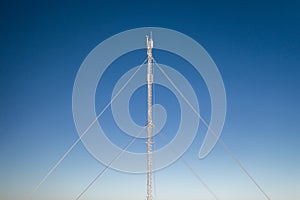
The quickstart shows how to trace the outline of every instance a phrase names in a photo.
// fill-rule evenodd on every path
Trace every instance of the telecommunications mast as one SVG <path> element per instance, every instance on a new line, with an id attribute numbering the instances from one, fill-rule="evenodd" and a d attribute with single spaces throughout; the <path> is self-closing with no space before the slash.
<path id="1" fill-rule="evenodd" d="M 147 81 L 148 91 L 147 89 L 148 96 L 147 100 L 148 110 L 147 131 L 147 200 L 152 200 L 152 125 L 153 127 L 152 120 L 152 89 L 153 77 L 152 66 L 153 62 L 152 51 L 153 46 L 152 33 L 150 33 L 150 39 L 147 35 L 146 38 L 147 50 L 148 60 L 147 77 Z"/>

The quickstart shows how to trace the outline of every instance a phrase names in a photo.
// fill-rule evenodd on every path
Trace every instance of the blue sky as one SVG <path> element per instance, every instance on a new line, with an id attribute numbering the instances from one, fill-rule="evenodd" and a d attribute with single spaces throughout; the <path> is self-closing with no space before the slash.
<path id="1" fill-rule="evenodd" d="M 25 198 L 66 150 L 78 137 L 72 117 L 72 90 L 76 74 L 83 60 L 93 48 L 110 36 L 129 29 L 148 26 L 164 27 L 179 31 L 193 38 L 204 47 L 217 64 L 225 85 L 227 96 L 227 117 L 221 138 L 231 149 L 272 199 L 299 199 L 300 161 L 299 157 L 300 81 L 300 4 L 296 1 L 273 2 L 249 1 L 209 1 L 135 2 L 82 1 L 64 2 L 15 1 L 1 3 L 0 60 L 0 182 L 0 199 L 15 200 Z M 205 128 L 201 125 L 197 138 L 184 157 L 221 199 L 264 199 L 261 193 L 219 145 L 203 160 L 197 159 L 198 151 L 205 133 Z M 35 194 L 35 199 L 74 199 L 104 166 L 94 159 L 80 142 Z M 155 175 L 156 191 L 156 199 L 214 199 L 180 161 L 178 162 Z M 88 190 L 82 199 L 145 199 L 146 189 L 145 175 L 131 175 L 110 170 Z M 175 100 L 168 102 L 174 97 L 162 88 L 157 87 L 157 101 L 165 105 L 172 117 L 166 125 L 167 135 L 172 136 L 172 124 L 176 124 L 178 113 Z M 202 115 L 208 120 L 210 115 L 209 97 L 201 77 L 194 77 L 188 67 L 180 72 L 187 75 L 191 83 L 197 83 Z M 124 63 L 130 68 L 144 59 L 142 51 L 124 58 Z M 154 54 L 160 62 L 176 67 L 176 62 L 171 60 L 172 56 L 154 49 Z M 140 109 L 131 112 L 137 123 L 143 123 L 142 117 L 146 107 L 138 105 Z M 142 99 L 146 89 L 141 88 L 132 100 L 132 105 Z M 99 103 L 96 107 L 102 107 L 101 86 L 98 87 Z M 111 121 L 107 127 L 113 127 L 115 122 Z M 105 83 L 113 88 L 113 81 Z M 103 118 L 109 120 L 109 112 Z M 107 96 L 110 91 L 104 91 Z M 133 62 L 135 55 L 138 59 Z"/>

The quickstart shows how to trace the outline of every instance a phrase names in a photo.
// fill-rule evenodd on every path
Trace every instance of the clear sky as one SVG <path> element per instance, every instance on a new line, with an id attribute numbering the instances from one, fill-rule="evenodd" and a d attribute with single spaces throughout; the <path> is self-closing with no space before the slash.
<path id="1" fill-rule="evenodd" d="M 172 1 L 168 2 L 154 1 L 137 1 L 133 2 L 115 1 L 43 1 L 1 1 L 0 12 L 0 133 L 0 200 L 19 200 L 28 195 L 66 150 L 78 137 L 73 120 L 72 111 L 72 91 L 77 71 L 84 59 L 93 48 L 110 36 L 129 29 L 148 26 L 163 27 L 179 31 L 193 38 L 204 47 L 217 64 L 225 85 L 227 96 L 227 117 L 221 138 L 226 143 L 272 199 L 277 200 L 282 199 L 295 200 L 300 199 L 299 187 L 300 183 L 300 129 L 299 125 L 300 113 L 300 3 L 296 1 Z M 183 156 L 217 195 L 220 200 L 265 199 L 261 193 L 219 144 L 204 160 L 198 160 L 198 151 L 206 131 L 203 125 L 199 128 L 197 139 Z M 99 172 L 104 166 L 89 154 L 80 142 L 34 195 L 34 199 L 68 200 L 74 199 Z M 214 199 L 195 177 L 179 160 L 171 166 L 155 174 L 155 192 L 157 200 L 202 199 Z M 131 175 L 110 170 L 89 189 L 82 199 L 131 200 L 145 199 L 146 191 L 146 175 Z M 171 117 L 167 122 L 165 132 L 171 139 L 179 117 L 178 105 L 171 93 L 157 86 L 156 93 L 157 101 L 165 106 Z M 193 83 L 199 83 L 197 92 L 202 115 L 208 120 L 210 115 L 209 96 L 201 77 L 194 77 L 188 65 L 181 72 Z M 131 105 L 139 107 L 130 113 L 139 125 L 145 122 L 146 105 L 138 104 L 145 100 L 146 88 L 141 88 L 132 99 Z M 142 51 L 129 54 L 127 58 L 117 60 L 114 67 L 125 65 L 118 76 L 144 60 L 145 56 Z M 96 108 L 101 108 L 104 104 L 101 98 L 102 91 L 108 98 L 114 83 L 113 79 L 107 81 L 105 88 L 98 87 Z M 181 61 L 171 60 L 172 55 L 153 49 L 157 60 L 176 68 L 176 63 L 185 64 Z M 103 118 L 108 129 L 115 126 L 108 111 Z M 123 144 L 126 139 L 115 137 L 112 132 L 110 136 L 117 144 Z M 157 137 L 157 145 L 164 145 Z M 108 73 L 106 77 L 114 77 Z"/>

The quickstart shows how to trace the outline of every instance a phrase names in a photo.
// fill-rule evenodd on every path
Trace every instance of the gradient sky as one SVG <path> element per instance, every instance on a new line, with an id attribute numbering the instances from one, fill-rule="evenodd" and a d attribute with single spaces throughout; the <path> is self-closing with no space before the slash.
<path id="1" fill-rule="evenodd" d="M 172 1 L 168 2 L 152 1 L 121 2 L 115 1 L 64 1 L 50 2 L 30 1 L 1 1 L 0 60 L 0 200 L 20 200 L 29 194 L 71 144 L 78 138 L 72 115 L 72 90 L 76 74 L 83 60 L 93 48 L 110 36 L 129 29 L 148 26 L 164 27 L 179 31 L 191 37 L 201 44 L 215 61 L 223 78 L 227 94 L 227 117 L 221 137 L 273 200 L 287 199 L 292 200 L 300 199 L 300 144 L 300 129 L 299 125 L 300 113 L 300 3 L 296 1 L 200 1 L 196 3 L 187 1 Z M 199 160 L 197 155 L 205 133 L 205 128 L 201 125 L 197 138 L 184 157 L 218 196 L 220 200 L 265 199 L 261 193 L 224 150 L 218 145 L 204 160 Z M 93 158 L 80 142 L 76 147 L 34 195 L 35 199 L 67 200 L 74 199 L 97 174 L 104 166 Z M 156 200 L 203 199 L 214 199 L 181 161 L 155 174 L 155 188 Z M 130 175 L 110 170 L 88 190 L 82 199 L 129 200 L 145 199 L 146 189 L 146 175 Z M 157 102 L 165 105 L 171 117 L 167 122 L 165 131 L 171 139 L 178 118 L 178 106 L 171 93 L 157 86 Z M 192 84 L 199 82 L 197 95 L 199 99 L 202 115 L 208 120 L 210 115 L 209 96 L 201 77 L 194 77 L 187 66 L 181 73 L 187 75 Z M 114 67 L 125 65 L 119 76 L 131 67 L 138 65 L 146 58 L 142 50 L 116 60 Z M 142 88 L 135 93 L 132 104 L 140 107 L 131 113 L 138 124 L 143 124 L 146 105 L 138 104 L 145 96 L 146 89 Z M 176 63 L 185 64 L 171 55 L 154 50 L 154 56 L 161 62 L 176 67 Z M 114 81 L 109 80 L 106 89 L 98 87 L 96 108 L 101 108 L 105 102 L 101 97 L 101 91 L 109 97 Z M 114 123 L 110 118 L 110 114 L 106 113 L 102 119 L 109 121 L 107 128 L 114 127 Z M 110 136 L 117 143 L 122 144 L 126 140 Z M 163 144 L 157 137 L 157 145 Z M 113 77 L 108 72 L 106 77 Z"/>

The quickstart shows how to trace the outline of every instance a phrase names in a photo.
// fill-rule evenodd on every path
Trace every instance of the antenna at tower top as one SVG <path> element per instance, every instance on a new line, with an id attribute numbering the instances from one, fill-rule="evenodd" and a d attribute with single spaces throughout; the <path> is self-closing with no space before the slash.
<path id="1" fill-rule="evenodd" d="M 148 35 L 146 35 L 146 37 L 147 49 L 149 49 L 153 48 L 153 41 L 152 36 L 152 32 L 150 32 L 150 39 Z"/>

